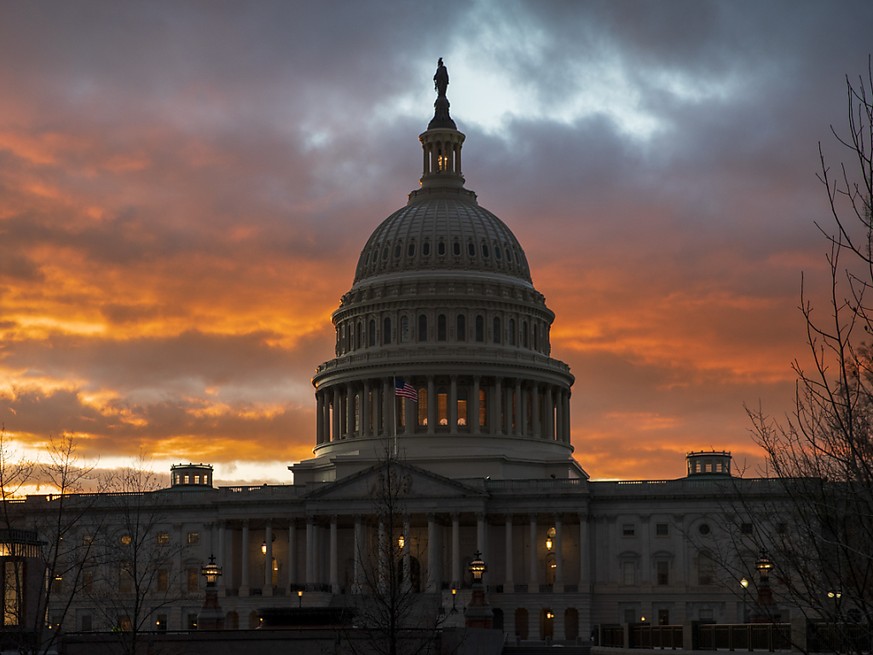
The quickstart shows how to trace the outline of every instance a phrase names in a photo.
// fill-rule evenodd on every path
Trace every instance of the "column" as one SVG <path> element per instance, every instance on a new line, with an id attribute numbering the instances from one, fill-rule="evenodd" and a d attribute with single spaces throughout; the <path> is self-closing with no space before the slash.
<path id="1" fill-rule="evenodd" d="M 493 398 L 493 403 L 491 408 L 489 408 L 489 415 L 492 419 L 488 421 L 493 434 L 502 434 L 504 421 L 502 406 L 502 385 L 500 377 L 496 377 L 494 381 Z"/>
<path id="2" fill-rule="evenodd" d="M 249 565 L 249 554 L 250 550 L 249 537 L 249 525 L 248 520 L 244 520 L 242 525 L 241 544 L 241 582 L 239 592 L 239 596 L 248 596 L 250 592 Z"/>
<path id="3" fill-rule="evenodd" d="M 440 551 L 438 539 L 439 539 L 438 529 L 435 514 L 430 513 L 427 515 L 428 533 L 428 550 L 427 554 L 428 560 L 427 564 L 428 568 L 427 584 L 426 590 L 432 593 L 441 591 L 441 583 L 440 559 L 439 555 Z"/>
<path id="4" fill-rule="evenodd" d="M 568 443 L 570 442 L 571 428 L 570 413 L 571 415 L 571 406 L 570 401 L 571 395 L 570 391 L 565 389 L 563 395 L 565 404 L 564 423 L 564 441 Z"/>
<path id="5" fill-rule="evenodd" d="M 476 517 L 477 521 L 477 548 L 480 553 L 483 560 L 487 561 L 486 546 L 486 530 L 485 513 L 477 513 Z"/>
<path id="6" fill-rule="evenodd" d="M 520 419 L 520 429 L 519 433 L 523 436 L 526 436 L 528 432 L 528 406 L 529 390 L 525 387 L 519 387 Z"/>
<path id="7" fill-rule="evenodd" d="M 373 398 L 373 413 L 372 432 L 373 436 L 378 436 L 383 430 L 383 425 L 382 388 L 378 381 L 372 386 Z"/>
<path id="8" fill-rule="evenodd" d="M 319 445 L 324 442 L 324 394 L 319 390 L 316 394 L 317 407 L 316 412 L 316 440 Z"/>
<path id="9" fill-rule="evenodd" d="M 371 400 L 370 396 L 371 392 L 370 381 L 364 381 L 360 404 L 361 423 L 359 436 L 364 437 L 370 436 L 372 432 L 371 423 Z"/>
<path id="10" fill-rule="evenodd" d="M 332 593 L 337 594 L 339 591 L 337 553 L 337 523 L 338 519 L 336 515 L 332 515 L 330 519 L 329 557 L 329 580 Z"/>
<path id="11" fill-rule="evenodd" d="M 315 582 L 315 568 L 314 563 L 316 551 L 315 546 L 315 518 L 310 516 L 306 522 L 306 533 L 305 572 L 304 582 L 308 590 Z"/>
<path id="12" fill-rule="evenodd" d="M 544 419 L 544 437 L 550 440 L 554 438 L 555 413 L 551 386 L 550 385 L 545 388 L 544 409 L 545 414 Z"/>
<path id="13" fill-rule="evenodd" d="M 480 380 L 479 376 L 474 376 L 472 384 L 471 397 L 468 403 L 468 423 L 471 427 L 471 434 L 480 434 Z"/>
<path id="14" fill-rule="evenodd" d="M 450 381 L 448 409 L 448 422 L 450 431 L 455 432 L 458 427 L 458 411 L 457 378 L 456 376 L 451 376 Z"/>
<path id="15" fill-rule="evenodd" d="M 225 574 L 218 578 L 217 582 L 218 592 L 221 597 L 226 595 L 227 582 L 230 578 L 231 572 L 228 566 L 228 560 L 226 554 L 226 526 L 224 522 L 217 522 L 217 546 L 214 551 L 217 557 L 219 565 L 223 566 L 223 573 Z"/>
<path id="16" fill-rule="evenodd" d="M 265 538 L 266 552 L 264 557 L 263 584 L 262 595 L 267 596 L 271 596 L 273 591 L 272 586 L 272 570 L 273 536 L 271 522 L 267 521 L 265 532 Z"/>
<path id="17" fill-rule="evenodd" d="M 587 516 L 583 514 L 579 514 L 579 579 L 578 588 L 579 592 L 584 593 L 588 592 L 588 586 L 590 578 L 590 558 L 588 550 L 588 527 Z"/>
<path id="18" fill-rule="evenodd" d="M 403 576 L 403 589 L 408 590 L 411 588 L 411 538 L 410 521 L 408 515 L 403 517 L 403 530 L 404 542 L 402 550 Z"/>
<path id="19" fill-rule="evenodd" d="M 387 378 L 383 380 L 382 404 L 383 412 L 383 422 L 384 434 L 387 436 L 393 436 L 395 432 L 396 419 L 394 407 L 395 399 L 395 393 L 393 387 L 393 382 L 391 378 Z"/>
<path id="20" fill-rule="evenodd" d="M 360 594 L 362 590 L 362 581 L 363 573 L 361 560 L 364 555 L 365 549 L 363 534 L 363 529 L 362 518 L 359 513 L 354 520 L 354 550 L 353 579 L 353 586 L 352 593 Z"/>
<path id="21" fill-rule="evenodd" d="M 350 383 L 346 385 L 345 396 L 345 411 L 346 419 L 345 432 L 341 438 L 351 438 L 355 436 L 355 405 L 354 390 L 352 384 Z"/>
<path id="22" fill-rule="evenodd" d="M 537 573 L 538 572 L 537 541 L 537 517 L 533 513 L 530 517 L 530 542 L 529 565 L 528 588 L 528 593 L 535 593 L 539 591 L 539 585 Z"/>
<path id="23" fill-rule="evenodd" d="M 427 434 L 432 435 L 435 433 L 435 427 L 437 424 L 437 405 L 434 380 L 432 375 L 427 377 L 427 419 L 428 423 L 427 430 Z"/>
<path id="24" fill-rule="evenodd" d="M 513 397 L 513 389 L 508 383 L 504 388 L 504 400 L 503 404 L 504 422 L 503 433 L 509 435 L 514 434 L 514 427 L 513 429 L 514 420 Z"/>
<path id="25" fill-rule="evenodd" d="M 340 437 L 340 423 L 341 425 L 340 416 L 341 412 L 340 409 L 340 393 L 338 385 L 333 387 L 333 406 L 332 429 L 331 441 L 337 441 Z"/>
<path id="26" fill-rule="evenodd" d="M 296 520 L 291 519 L 288 529 L 288 546 L 286 567 L 289 586 L 298 584 L 296 564 L 296 553 L 297 549 L 296 536 Z"/>
<path id="27" fill-rule="evenodd" d="M 459 587 L 461 579 L 460 570 L 460 535 L 459 516 L 456 512 L 451 515 L 452 521 L 452 586 Z"/>
<path id="28" fill-rule="evenodd" d="M 562 525 L 560 516 L 556 515 L 554 518 L 555 536 L 553 545 L 555 550 L 555 561 L 556 567 L 553 591 L 558 592 L 563 592 L 564 588 L 564 567 L 562 545 Z"/>
<path id="29" fill-rule="evenodd" d="M 515 386 L 515 410 L 514 414 L 515 422 L 515 427 L 512 434 L 519 435 L 524 434 L 524 420 L 525 414 L 523 410 L 523 401 L 521 380 L 517 378 Z"/>
<path id="30" fill-rule="evenodd" d="M 539 386 L 537 383 L 533 383 L 531 391 L 531 412 L 533 435 L 538 438 L 542 438 L 542 432 L 540 418 L 541 408 L 541 404 L 539 392 Z"/>
<path id="31" fill-rule="evenodd" d="M 514 566 L 513 555 L 513 518 L 511 514 L 507 514 L 505 520 L 505 548 L 506 568 L 504 582 L 504 593 L 511 593 L 514 591 L 513 570 Z"/>

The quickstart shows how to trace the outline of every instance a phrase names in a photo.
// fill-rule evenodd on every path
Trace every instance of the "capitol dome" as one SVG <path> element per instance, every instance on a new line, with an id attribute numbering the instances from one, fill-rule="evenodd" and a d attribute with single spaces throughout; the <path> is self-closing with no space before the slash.
<path id="1" fill-rule="evenodd" d="M 554 316 L 533 284 L 525 253 L 509 226 L 479 204 L 475 193 L 465 188 L 460 155 L 465 138 L 449 115 L 449 103 L 442 85 L 428 129 L 419 136 L 423 153 L 420 187 L 410 193 L 407 204 L 379 223 L 361 251 L 352 285 L 331 318 L 337 335 L 335 357 L 319 366 L 313 378 L 317 400 L 315 457 L 291 466 L 296 482 L 331 481 L 356 472 L 390 455 L 448 477 L 507 479 L 550 477 L 573 478 L 587 477 L 573 458 L 570 437 L 570 389 L 574 379 L 565 363 L 551 357 L 550 330 Z"/>

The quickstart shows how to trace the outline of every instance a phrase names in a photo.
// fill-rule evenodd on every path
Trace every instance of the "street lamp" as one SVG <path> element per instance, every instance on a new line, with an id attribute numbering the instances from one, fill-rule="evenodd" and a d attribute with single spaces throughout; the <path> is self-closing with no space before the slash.
<path id="1" fill-rule="evenodd" d="M 198 615 L 197 624 L 198 629 L 219 630 L 223 629 L 224 625 L 224 616 L 223 611 L 218 602 L 216 584 L 218 579 L 222 574 L 222 568 L 216 564 L 214 554 L 211 554 L 208 563 L 203 565 L 200 572 L 206 581 L 206 589 L 204 603 L 203 607 Z"/>
<path id="2" fill-rule="evenodd" d="M 451 588 L 452 604 L 452 608 L 451 613 L 453 614 L 457 613 L 456 604 L 457 588 L 453 587 Z"/>
<path id="3" fill-rule="evenodd" d="M 215 586 L 217 580 L 222 574 L 222 568 L 215 563 L 215 557 L 211 553 L 208 564 L 203 565 L 201 569 L 201 574 L 206 580 L 207 584 L 207 588 L 211 588 Z"/>
<path id="4" fill-rule="evenodd" d="M 473 576 L 474 584 L 481 583 L 483 575 L 487 570 L 487 566 L 481 557 L 481 552 L 477 550 L 474 556 L 474 560 L 469 564 L 469 569 Z"/>
<path id="5" fill-rule="evenodd" d="M 748 588 L 750 583 L 747 578 L 743 577 L 740 581 L 740 584 L 743 590 L 743 602 L 742 623 L 748 623 L 747 614 L 747 608 Z"/>
<path id="6" fill-rule="evenodd" d="M 769 575 L 775 564 L 770 559 L 766 549 L 762 547 L 758 558 L 755 563 L 755 567 L 759 575 L 760 581 L 758 588 L 758 595 L 757 602 L 759 615 L 755 618 L 755 622 L 765 622 L 770 620 L 771 612 L 768 608 L 772 605 L 773 601 L 772 596 L 772 591 L 769 584 Z"/>
<path id="7" fill-rule="evenodd" d="M 298 601 L 298 608 L 302 608 L 302 604 L 303 590 L 298 589 L 297 593 Z"/>

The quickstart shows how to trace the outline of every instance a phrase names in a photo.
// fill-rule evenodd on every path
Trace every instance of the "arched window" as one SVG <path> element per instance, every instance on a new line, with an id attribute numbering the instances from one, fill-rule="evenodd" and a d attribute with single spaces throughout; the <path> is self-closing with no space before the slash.
<path id="1" fill-rule="evenodd" d="M 539 350 L 539 340 L 538 327 L 537 323 L 533 323 L 533 335 L 532 346 L 534 350 Z"/>
<path id="2" fill-rule="evenodd" d="M 565 640 L 574 641 L 579 637 L 579 614 L 576 608 L 571 607 L 566 609 L 564 615 L 564 622 Z"/>
<path id="3" fill-rule="evenodd" d="M 447 340 L 447 335 L 446 316 L 443 314 L 438 315 L 437 333 L 437 337 L 438 341 L 443 342 Z"/>
<path id="4" fill-rule="evenodd" d="M 407 250 L 407 256 L 412 258 L 415 254 L 415 246 L 414 242 L 413 242 L 408 245 Z"/>
<path id="5" fill-rule="evenodd" d="M 515 319 L 511 318 L 509 321 L 509 343 L 512 347 L 516 345 L 516 338 Z"/>
<path id="6" fill-rule="evenodd" d="M 410 331 L 409 318 L 405 315 L 400 318 L 400 342 L 405 343 L 409 342 L 410 338 Z"/>
<path id="7" fill-rule="evenodd" d="M 383 323 L 383 335 L 382 333 L 383 341 L 383 345 L 388 345 L 392 342 L 391 325 L 391 320 L 389 317 L 385 317 Z"/>
<path id="8" fill-rule="evenodd" d="M 444 241 L 440 240 L 438 244 L 438 254 L 442 256 L 446 254 L 446 246 Z"/>
<path id="9" fill-rule="evenodd" d="M 430 250 L 430 245 L 428 240 L 425 240 L 422 245 L 422 255 L 425 256 L 429 256 Z"/>
<path id="10" fill-rule="evenodd" d="M 376 323 L 374 319 L 370 319 L 369 324 L 368 344 L 371 348 L 376 345 Z"/>
<path id="11" fill-rule="evenodd" d="M 475 342 L 484 342 L 484 319 L 482 315 L 477 315 L 475 322 Z"/>
<path id="12" fill-rule="evenodd" d="M 476 249 L 474 244 L 470 241 L 468 244 L 468 255 L 471 257 L 475 257 L 476 253 Z"/>
<path id="13" fill-rule="evenodd" d="M 363 327 L 363 323 L 360 321 L 358 321 L 356 331 L 356 348 L 360 349 L 363 345 L 363 336 L 364 332 Z"/>
<path id="14" fill-rule="evenodd" d="M 454 256 L 460 256 L 461 252 L 461 248 L 460 244 L 456 239 L 453 244 L 453 252 Z"/>
<path id="15" fill-rule="evenodd" d="M 501 329 L 501 321 L 499 317 L 494 317 L 493 322 L 493 333 L 492 337 L 495 344 L 500 344 L 502 340 Z"/>
<path id="16" fill-rule="evenodd" d="M 420 314 L 418 318 L 418 342 L 427 342 L 427 316 L 424 314 Z"/>
<path id="17" fill-rule="evenodd" d="M 466 341 L 466 322 L 464 314 L 458 314 L 456 322 L 457 340 L 461 342 Z"/>
<path id="18" fill-rule="evenodd" d="M 529 343 L 528 324 L 525 320 L 522 325 L 522 344 L 524 348 L 528 348 Z"/>

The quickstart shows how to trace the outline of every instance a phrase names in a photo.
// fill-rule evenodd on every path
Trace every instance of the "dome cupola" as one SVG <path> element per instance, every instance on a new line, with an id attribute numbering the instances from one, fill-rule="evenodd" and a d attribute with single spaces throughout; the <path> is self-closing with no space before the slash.
<path id="1" fill-rule="evenodd" d="M 569 401 L 573 378 L 567 365 L 550 357 L 550 327 L 555 317 L 533 285 L 525 253 L 509 226 L 479 204 L 475 193 L 465 188 L 461 154 L 465 138 L 449 114 L 448 71 L 440 58 L 434 80 L 437 93 L 433 118 L 419 138 L 422 148 L 421 186 L 409 194 L 407 204 L 377 225 L 360 254 L 353 284 L 332 316 L 336 337 L 336 357 L 319 366 L 313 379 L 317 398 L 315 458 L 291 466 L 296 482 L 332 480 L 365 468 L 380 458 L 395 454 L 417 465 L 454 478 L 585 477 L 573 458 L 570 440 Z"/>

